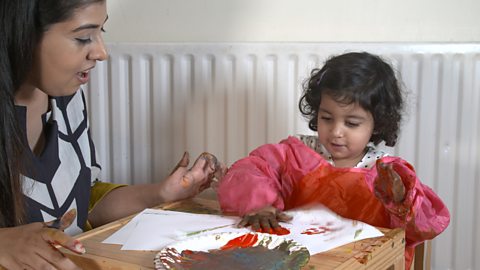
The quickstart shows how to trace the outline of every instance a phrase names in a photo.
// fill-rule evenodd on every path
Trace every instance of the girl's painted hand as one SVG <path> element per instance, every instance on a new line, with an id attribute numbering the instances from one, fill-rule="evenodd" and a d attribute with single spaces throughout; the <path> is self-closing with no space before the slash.
<path id="1" fill-rule="evenodd" d="M 404 200 L 405 196 L 405 187 L 400 176 L 396 173 L 391 164 L 387 164 L 380 161 L 379 160 L 376 164 L 378 174 L 374 182 L 375 195 L 383 202 L 386 204 L 393 202 L 394 203 L 400 203 Z"/>
<path id="2" fill-rule="evenodd" d="M 237 226 L 240 227 L 246 227 L 251 226 L 252 231 L 260 232 L 276 234 L 280 234 L 283 229 L 279 224 L 279 222 L 284 222 L 288 221 L 292 219 L 292 217 L 280 211 L 272 206 L 268 206 L 263 208 L 258 211 L 245 215 Z"/>
<path id="3" fill-rule="evenodd" d="M 56 248 L 57 245 L 62 246 L 78 254 L 82 254 L 86 251 L 80 242 L 65 234 L 62 230 L 69 226 L 75 218 L 77 212 L 71 210 L 64 215 L 59 221 L 44 223 L 39 222 L 15 227 L 0 229 L 0 270 L 3 267 L 10 270 L 22 269 L 81 269 Z"/>
<path id="4" fill-rule="evenodd" d="M 205 189 L 211 186 L 212 182 L 217 182 L 226 174 L 226 166 L 220 163 L 214 155 L 205 152 L 200 155 L 190 169 L 187 168 L 189 163 L 189 155 L 186 151 L 184 155 L 170 176 L 161 183 L 161 195 L 165 202 L 175 201 L 192 197 L 203 191 Z"/>

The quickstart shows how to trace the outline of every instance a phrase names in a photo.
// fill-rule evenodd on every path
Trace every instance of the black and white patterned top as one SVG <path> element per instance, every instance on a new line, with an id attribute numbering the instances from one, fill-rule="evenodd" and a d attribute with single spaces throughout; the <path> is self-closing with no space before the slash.
<path id="1" fill-rule="evenodd" d="M 367 168 L 369 169 L 375 166 L 376 160 L 389 155 L 389 154 L 383 151 L 376 148 L 371 142 L 367 146 L 367 152 L 359 163 L 354 168 Z M 328 151 L 323 145 L 319 143 L 318 137 L 314 135 L 297 135 L 296 137 L 302 141 L 306 145 L 310 148 L 314 150 L 325 158 L 330 164 L 334 166 L 334 162 L 332 156 Z"/>
<path id="2" fill-rule="evenodd" d="M 77 209 L 77 217 L 74 223 L 64 231 L 71 235 L 77 234 L 83 231 L 87 220 L 91 186 L 100 171 L 100 166 L 96 163 L 95 149 L 90 135 L 84 92 L 80 89 L 74 95 L 65 97 L 49 97 L 51 110 L 42 116 L 45 135 L 45 145 L 41 155 L 35 155 L 28 148 L 26 162 L 26 170 L 23 174 L 23 187 L 27 212 L 27 222 L 48 221 L 61 217 L 67 211 L 73 208 Z M 22 126 L 26 131 L 26 107 L 17 105 L 17 114 Z"/>

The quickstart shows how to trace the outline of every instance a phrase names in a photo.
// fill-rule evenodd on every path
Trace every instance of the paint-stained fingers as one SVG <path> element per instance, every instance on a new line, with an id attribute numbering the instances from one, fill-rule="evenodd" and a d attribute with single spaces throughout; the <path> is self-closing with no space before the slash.
<path id="1" fill-rule="evenodd" d="M 192 167 L 191 170 L 196 170 L 201 171 L 207 174 L 209 174 L 214 173 L 216 168 L 217 160 L 215 156 L 207 152 L 203 152 L 203 153 L 199 155 L 199 156 Z"/>
<path id="2" fill-rule="evenodd" d="M 218 169 L 219 165 L 218 159 L 213 154 L 206 152 L 202 153 L 201 156 L 207 160 L 208 160 L 208 165 L 210 169 L 214 172 Z"/>
<path id="3" fill-rule="evenodd" d="M 257 231 L 261 230 L 260 221 L 260 219 L 258 215 L 256 214 L 248 214 L 244 216 L 243 216 L 242 220 L 237 224 L 237 227 L 241 228 L 250 226 L 253 231 Z"/>
<path id="4" fill-rule="evenodd" d="M 387 164 L 380 161 L 377 161 L 376 167 L 378 174 L 374 182 L 375 195 L 382 201 L 387 204 L 391 202 L 393 197 L 392 192 L 392 179 L 390 179 L 389 174 L 387 170 L 388 166 Z"/>
<path id="5" fill-rule="evenodd" d="M 53 245 L 59 245 L 72 251 L 78 254 L 83 254 L 86 252 L 84 247 L 82 243 L 59 230 L 51 228 L 43 228 L 41 231 L 41 237 L 47 242 Z"/>
<path id="6" fill-rule="evenodd" d="M 211 179 L 208 177 L 215 171 L 210 167 L 208 159 L 201 155 L 195 162 L 192 166 L 187 172 L 187 174 L 191 175 L 192 179 L 200 183 L 208 182 L 209 183 Z"/>
<path id="7" fill-rule="evenodd" d="M 395 171 L 391 166 L 390 169 L 390 173 L 393 180 L 392 189 L 393 196 L 393 200 L 395 203 L 399 203 L 403 201 L 405 197 L 405 186 L 402 181 L 400 176 Z"/>
<path id="8" fill-rule="evenodd" d="M 243 216 L 241 220 L 237 225 L 238 228 L 242 228 L 248 226 L 250 223 L 250 216 L 246 215 L 247 216 Z"/>
<path id="9" fill-rule="evenodd" d="M 398 174 L 394 169 L 392 163 L 384 163 L 379 161 L 377 164 L 377 169 L 378 173 L 377 177 L 374 182 L 375 192 L 376 196 L 386 203 L 394 202 L 395 203 L 399 203 L 403 201 L 405 196 L 405 187 L 401 178 Z"/>
<path id="10" fill-rule="evenodd" d="M 81 269 L 76 265 L 67 257 L 56 248 L 53 244 L 62 242 L 62 240 L 58 241 L 56 240 L 61 238 L 56 235 L 64 234 L 63 232 L 56 229 L 48 228 L 42 228 L 40 231 L 40 235 L 42 240 L 33 246 L 34 248 L 33 253 L 28 252 L 28 255 L 24 256 L 18 258 L 18 262 L 22 263 L 22 269 L 53 269 L 76 270 Z"/>
<path id="11" fill-rule="evenodd" d="M 223 178 L 226 174 L 228 170 L 227 166 L 225 164 L 221 163 L 219 163 L 218 166 L 213 174 L 211 182 L 211 187 L 215 190 L 217 190 Z"/>
<path id="12" fill-rule="evenodd" d="M 268 222 L 269 221 L 270 228 L 275 229 L 279 227 L 281 227 L 279 223 L 279 221 L 276 216 L 273 216 L 273 215 L 269 218 Z M 269 231 L 268 229 L 267 233 Z"/>
<path id="13" fill-rule="evenodd" d="M 180 167 L 186 168 L 188 166 L 189 162 L 189 154 L 186 150 L 183 155 L 181 159 L 177 164 L 173 170 L 170 174 L 171 175 L 175 173 Z"/>
<path id="14" fill-rule="evenodd" d="M 228 169 L 226 165 L 222 163 L 218 163 L 216 166 L 215 172 L 214 172 L 213 176 L 216 178 L 217 182 L 222 180 L 221 179 L 225 176 L 226 172 L 227 174 Z"/>
<path id="15" fill-rule="evenodd" d="M 260 231 L 263 232 L 269 233 L 272 229 L 273 226 L 272 223 L 277 220 L 272 215 L 268 215 L 266 216 L 261 216 L 259 217 Z M 257 231 L 256 229 L 255 231 Z M 277 224 L 278 226 L 278 223 Z"/>
<path id="16" fill-rule="evenodd" d="M 291 220 L 292 220 L 293 217 L 283 212 L 278 212 L 277 215 L 277 220 L 281 222 L 287 222 Z"/>
<path id="17" fill-rule="evenodd" d="M 260 231 L 262 229 L 260 223 L 260 219 L 258 215 L 252 215 L 254 216 L 250 216 L 250 220 L 249 223 L 253 231 Z"/>
<path id="18" fill-rule="evenodd" d="M 58 229 L 63 231 L 67 228 L 72 224 L 76 217 L 77 213 L 76 209 L 71 209 L 65 213 L 61 218 L 52 221 L 46 222 L 44 222 L 44 226 L 50 228 Z"/>
<path id="19" fill-rule="evenodd" d="M 217 167 L 219 167 L 218 162 L 216 157 L 210 153 L 204 152 L 197 159 L 193 165 L 186 173 L 186 174 L 195 186 L 198 187 L 198 192 L 200 192 L 207 188 L 211 186 L 212 181 L 217 180 L 218 182 L 218 177 L 224 176 L 217 173 Z"/>

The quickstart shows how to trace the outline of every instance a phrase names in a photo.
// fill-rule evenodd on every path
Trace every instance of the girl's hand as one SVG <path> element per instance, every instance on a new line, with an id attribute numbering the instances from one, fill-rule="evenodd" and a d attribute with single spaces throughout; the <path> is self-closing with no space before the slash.
<path id="1" fill-rule="evenodd" d="M 217 182 L 226 174 L 226 166 L 218 162 L 217 158 L 213 155 L 205 152 L 200 155 L 190 169 L 187 169 L 189 162 L 189 155 L 186 151 L 184 155 L 170 176 L 161 183 L 161 188 L 160 195 L 164 200 L 165 202 L 169 202 L 189 198 L 194 196 L 211 186 L 212 182 Z"/>
<path id="2" fill-rule="evenodd" d="M 402 181 L 400 176 L 396 173 L 391 164 L 387 164 L 379 161 L 376 165 L 378 174 L 374 182 L 375 195 L 384 203 L 387 204 L 391 202 L 398 203 L 402 202 L 405 197 L 405 187 Z"/>
<path id="3" fill-rule="evenodd" d="M 81 269 L 77 266 L 55 247 L 55 245 L 60 245 L 76 253 L 81 254 L 85 253 L 85 249 L 81 243 L 64 233 L 62 230 L 70 226 L 76 215 L 76 211 L 72 210 L 64 215 L 61 220 L 45 223 L 38 222 L 14 227 L 0 229 L 0 269 L 3 267 L 10 270 L 22 269 Z M 59 228 L 52 228 L 55 226 Z"/>
<path id="4" fill-rule="evenodd" d="M 284 222 L 288 221 L 292 219 L 292 217 L 280 211 L 272 206 L 268 206 L 263 208 L 258 211 L 245 215 L 237 226 L 240 227 L 246 227 L 251 226 L 251 230 L 258 232 L 273 233 L 283 228 L 279 225 L 279 221 Z"/>

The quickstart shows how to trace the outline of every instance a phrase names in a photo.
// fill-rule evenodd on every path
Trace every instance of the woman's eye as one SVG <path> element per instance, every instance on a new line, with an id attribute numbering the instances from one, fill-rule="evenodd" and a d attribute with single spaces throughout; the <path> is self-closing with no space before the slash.
<path id="1" fill-rule="evenodd" d="M 87 44 L 91 42 L 92 41 L 91 38 L 87 37 L 89 38 L 76 38 L 76 41 L 80 43 L 81 44 Z"/>

